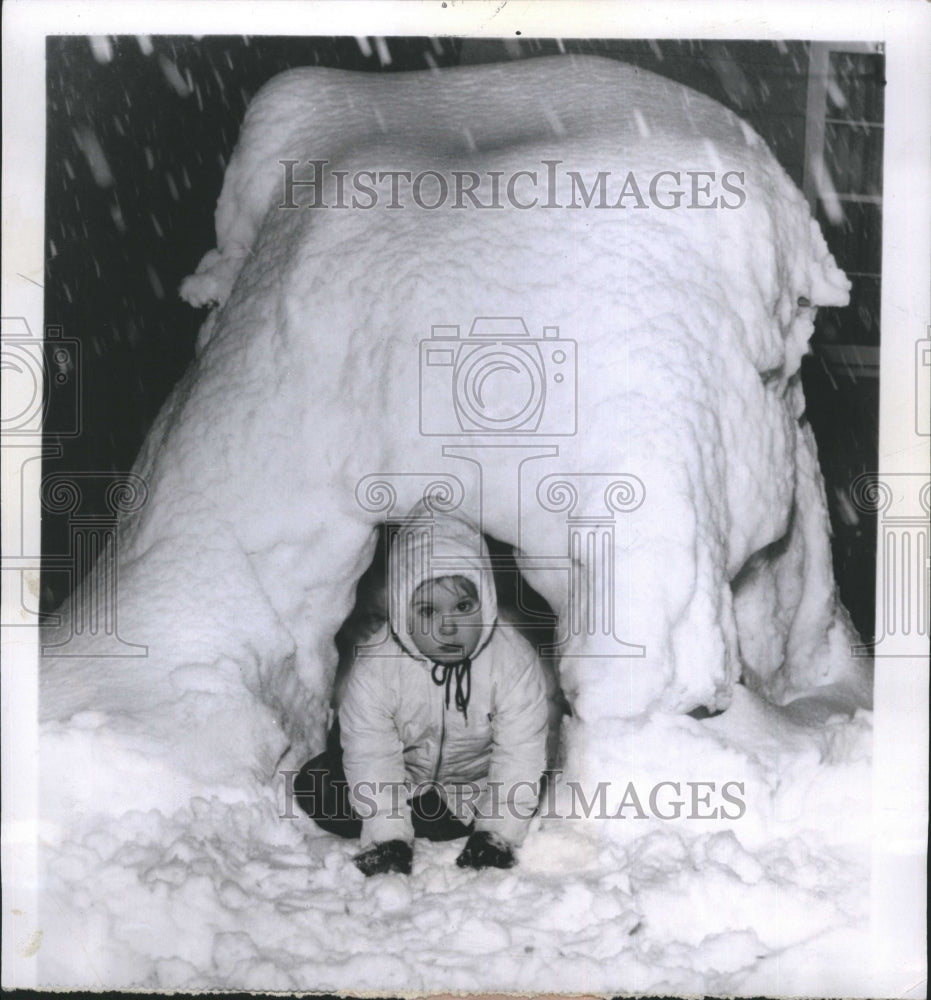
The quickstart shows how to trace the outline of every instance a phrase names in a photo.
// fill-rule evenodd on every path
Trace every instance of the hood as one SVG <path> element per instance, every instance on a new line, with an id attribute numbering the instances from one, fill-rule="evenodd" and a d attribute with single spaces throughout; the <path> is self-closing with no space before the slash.
<path id="1" fill-rule="evenodd" d="M 484 648 L 490 636 L 497 616 L 496 591 L 487 548 L 479 529 L 467 519 L 434 511 L 421 502 L 410 513 L 391 544 L 388 562 L 388 591 L 389 623 L 404 650 L 415 659 L 426 659 L 411 640 L 409 627 L 411 597 L 423 582 L 445 576 L 460 575 L 472 581 L 481 602 L 483 626 L 477 648 Z"/>

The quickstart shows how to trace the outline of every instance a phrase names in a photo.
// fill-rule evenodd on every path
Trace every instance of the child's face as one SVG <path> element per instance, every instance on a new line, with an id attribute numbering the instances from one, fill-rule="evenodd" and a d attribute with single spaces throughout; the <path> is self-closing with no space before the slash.
<path id="1" fill-rule="evenodd" d="M 483 626 L 481 607 L 473 583 L 462 577 L 443 577 L 425 582 L 418 587 L 411 600 L 411 635 L 414 643 L 420 652 L 431 660 L 441 663 L 455 663 L 472 654 L 477 646 Z"/>

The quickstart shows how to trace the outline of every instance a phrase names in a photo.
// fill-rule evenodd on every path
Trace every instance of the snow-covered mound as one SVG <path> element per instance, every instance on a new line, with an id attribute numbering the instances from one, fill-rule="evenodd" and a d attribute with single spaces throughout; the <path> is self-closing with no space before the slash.
<path id="1" fill-rule="evenodd" d="M 810 803 L 782 827 L 766 823 L 795 793 L 781 781 L 790 762 L 802 788 L 830 789 L 838 774 L 860 773 L 866 754 L 866 722 L 829 719 L 868 700 L 868 681 L 850 657 L 851 626 L 834 593 L 823 488 L 798 373 L 817 306 L 846 303 L 848 287 L 800 195 L 755 132 L 712 100 L 650 74 L 605 59 L 571 58 L 425 74 L 367 76 L 314 68 L 276 77 L 252 103 L 217 208 L 217 245 L 181 290 L 192 304 L 216 303 L 201 331 L 197 358 L 154 423 L 135 470 L 149 485 L 148 505 L 120 526 L 119 634 L 149 647 L 147 658 L 97 656 L 89 635 L 79 657 L 46 658 L 42 673 L 43 766 L 56 950 L 46 967 L 50 983 L 87 983 L 92 965 L 109 985 L 436 988 L 736 988 L 758 958 L 858 918 L 843 847 L 825 845 Z M 450 868 L 445 846 L 425 847 L 411 883 L 355 884 L 346 848 L 278 816 L 276 769 L 321 749 L 336 664 L 335 638 L 374 550 L 376 525 L 404 514 L 441 483 L 439 497 L 514 549 L 525 577 L 560 616 L 559 673 L 573 713 L 565 732 L 566 777 L 592 791 L 602 780 L 747 781 L 747 814 L 718 832 L 666 825 L 628 845 L 616 822 L 544 820 L 514 873 L 476 881 Z M 426 207 L 456 171 L 476 173 L 484 204 L 497 183 L 501 207 Z M 528 389 L 513 367 L 523 359 L 544 378 L 525 409 L 539 420 L 486 435 Z M 659 905 L 677 891 L 712 900 L 694 926 L 672 927 Z M 473 385 L 466 370 L 479 342 L 511 366 Z M 761 886 L 739 916 L 723 919 L 721 893 L 737 882 Z M 785 886 L 803 930 L 765 936 Z M 373 207 L 331 208 L 348 200 L 357 177 L 379 189 Z M 430 937 L 453 894 L 462 922 L 455 934 Z M 380 184 L 370 172 L 405 171 L 426 177 L 418 205 L 401 174 Z M 284 183 L 312 175 L 307 160 L 328 160 L 315 188 Z M 703 724 L 681 715 L 697 707 L 728 712 Z M 810 904 L 825 878 L 834 887 L 826 910 Z M 522 931 L 517 899 L 543 923 Z M 629 980 L 603 963 L 628 955 Z M 567 959 L 557 976 L 550 961 L 556 941 Z M 431 367 L 429 340 L 448 360 Z M 430 957 L 412 955 L 427 935 Z"/>

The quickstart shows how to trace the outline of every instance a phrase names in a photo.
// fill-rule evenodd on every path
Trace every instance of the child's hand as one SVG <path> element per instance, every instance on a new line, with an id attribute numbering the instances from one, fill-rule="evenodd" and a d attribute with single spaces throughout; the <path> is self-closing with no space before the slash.
<path id="1" fill-rule="evenodd" d="M 359 870 L 367 876 L 390 872 L 395 872 L 408 875 L 411 871 L 413 852 L 410 844 L 400 840 L 393 840 L 375 844 L 354 857 L 354 862 Z"/>
<path id="2" fill-rule="evenodd" d="M 512 849 L 507 843 L 494 834 L 487 831 L 478 831 L 471 834 L 464 848 L 456 862 L 459 867 L 479 869 L 491 867 L 506 869 L 512 867 L 516 862 Z"/>

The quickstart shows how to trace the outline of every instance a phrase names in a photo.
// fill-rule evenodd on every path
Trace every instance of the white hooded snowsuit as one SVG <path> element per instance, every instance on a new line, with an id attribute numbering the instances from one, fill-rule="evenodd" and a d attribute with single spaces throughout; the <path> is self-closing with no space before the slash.
<path id="1" fill-rule="evenodd" d="M 398 533 L 389 551 L 389 623 L 357 652 L 339 712 L 345 774 L 350 787 L 350 800 L 363 821 L 362 846 L 395 839 L 411 842 L 414 836 L 406 788 L 433 782 L 455 816 L 467 824 L 475 816 L 475 829 L 492 832 L 511 844 L 521 844 L 537 802 L 537 784 L 545 765 L 547 710 L 544 676 L 535 651 L 515 629 L 498 624 L 496 591 L 484 541 L 476 528 L 455 516 L 423 514 L 412 518 Z M 475 585 L 482 607 L 482 632 L 471 658 L 471 692 L 465 714 L 448 694 L 456 683 L 439 684 L 432 674 L 434 666 L 415 646 L 410 628 L 411 597 L 423 581 L 456 575 L 466 577 Z"/>

